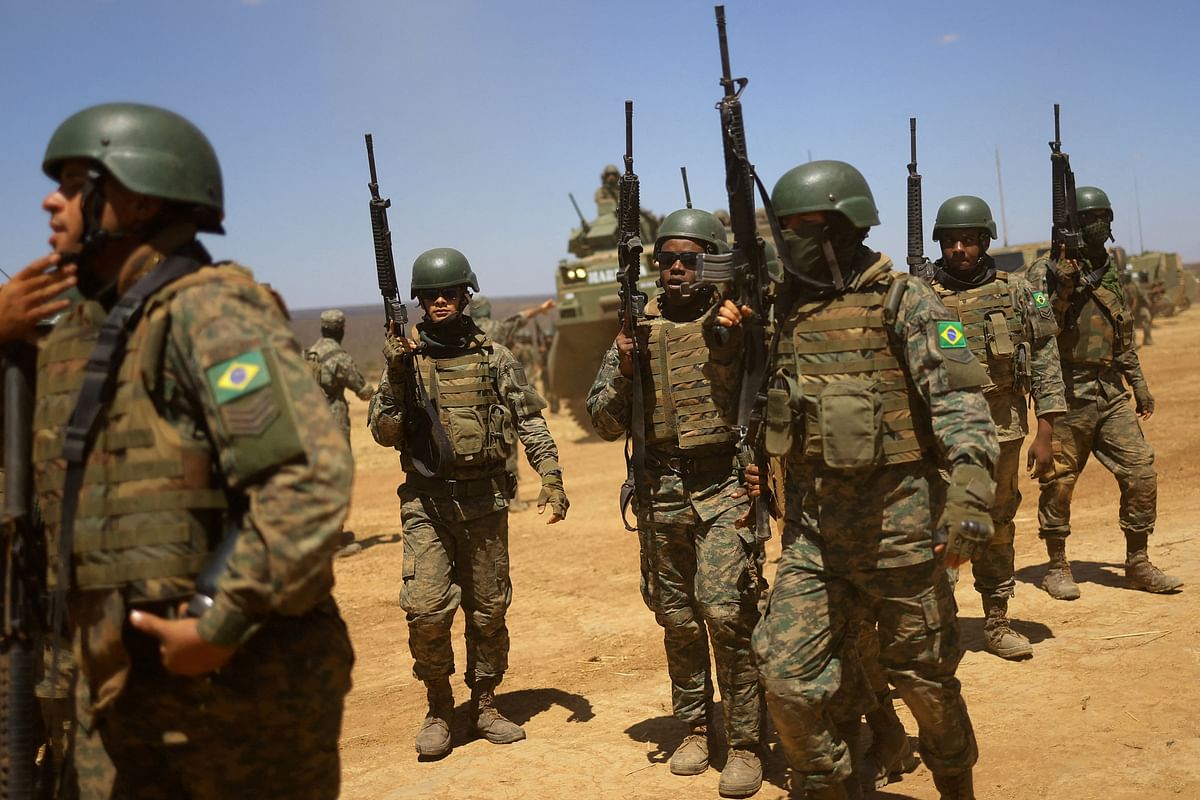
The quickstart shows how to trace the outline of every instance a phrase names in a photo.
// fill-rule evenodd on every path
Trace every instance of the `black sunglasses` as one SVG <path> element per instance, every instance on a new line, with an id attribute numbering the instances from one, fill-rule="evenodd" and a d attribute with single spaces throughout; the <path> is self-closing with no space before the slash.
<path id="1" fill-rule="evenodd" d="M 655 255 L 660 269 L 667 269 L 673 266 L 676 261 L 680 261 L 686 268 L 696 268 L 702 253 L 688 252 L 661 251 Z"/>
<path id="2" fill-rule="evenodd" d="M 460 287 L 455 286 L 426 289 L 421 289 L 417 291 L 418 299 L 423 302 L 430 303 L 434 302 L 439 298 L 444 298 L 448 300 L 457 300 L 459 297 Z"/>

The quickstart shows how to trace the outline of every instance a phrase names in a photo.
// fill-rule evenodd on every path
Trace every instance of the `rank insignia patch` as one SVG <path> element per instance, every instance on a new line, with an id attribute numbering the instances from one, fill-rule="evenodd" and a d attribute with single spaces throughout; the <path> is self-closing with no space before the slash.
<path id="1" fill-rule="evenodd" d="M 218 404 L 223 404 L 248 394 L 271 383 L 271 377 L 261 350 L 255 349 L 209 368 L 205 373 Z"/>
<path id="2" fill-rule="evenodd" d="M 938 335 L 939 347 L 943 349 L 965 349 L 967 345 L 966 337 L 960 322 L 954 321 L 938 321 Z"/>

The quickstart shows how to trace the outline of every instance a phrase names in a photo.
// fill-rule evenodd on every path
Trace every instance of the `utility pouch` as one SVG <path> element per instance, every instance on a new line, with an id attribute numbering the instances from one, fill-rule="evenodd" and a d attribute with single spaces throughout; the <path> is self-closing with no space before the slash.
<path id="1" fill-rule="evenodd" d="M 991 311 L 985 318 L 984 322 L 985 338 L 989 355 L 1001 359 L 1006 359 L 1014 355 L 1015 347 L 1009 332 L 1007 319 L 1002 311 Z"/>
<path id="2" fill-rule="evenodd" d="M 791 452 L 795 439 L 794 421 L 797 417 L 793 412 L 793 396 L 799 403 L 799 389 L 794 379 L 787 375 L 774 378 L 773 384 L 767 391 L 767 401 L 764 438 L 764 447 L 768 456 L 781 457 L 786 456 Z"/>
<path id="3" fill-rule="evenodd" d="M 491 436 L 495 439 L 502 454 L 506 456 L 511 452 L 517 438 L 512 413 L 506 406 L 497 404 L 489 407 L 489 429 Z"/>
<path id="4" fill-rule="evenodd" d="M 883 442 L 882 399 L 872 385 L 854 381 L 837 381 L 824 386 L 817 399 L 822 453 L 825 464 L 829 467 L 839 469 L 859 469 L 883 463 Z"/>
<path id="5" fill-rule="evenodd" d="M 485 444 L 485 430 L 479 415 L 473 407 L 446 409 L 447 432 L 453 447 L 457 461 L 473 462 L 475 457 L 483 451 Z"/>
<path id="6" fill-rule="evenodd" d="M 1027 395 L 1031 392 L 1032 384 L 1032 370 L 1030 348 L 1029 342 L 1022 342 L 1017 345 L 1013 358 L 1014 376 L 1014 386 L 1020 394 Z"/>

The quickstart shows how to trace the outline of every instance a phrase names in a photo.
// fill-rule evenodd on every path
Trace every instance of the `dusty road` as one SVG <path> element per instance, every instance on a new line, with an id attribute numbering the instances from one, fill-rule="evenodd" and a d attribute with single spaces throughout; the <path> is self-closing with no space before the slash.
<path id="1" fill-rule="evenodd" d="M 638 593 L 636 539 L 623 530 L 616 513 L 616 493 L 624 471 L 619 445 L 586 440 L 566 416 L 549 418 L 559 443 L 572 505 L 568 520 L 551 528 L 532 510 L 511 517 L 511 555 L 514 601 L 508 620 L 512 638 L 511 670 L 502 686 L 498 705 L 529 732 L 527 741 L 503 747 L 467 737 L 466 688 L 456 674 L 455 750 L 441 761 L 418 763 L 411 741 L 425 710 L 424 688 L 412 676 L 403 612 L 398 606 L 402 553 L 395 488 L 402 476 L 393 452 L 375 446 L 364 426 L 365 403 L 353 406 L 357 478 L 349 526 L 366 546 L 362 553 L 337 562 L 337 593 L 357 651 L 353 691 L 348 698 L 342 743 L 345 797 L 357 800 L 556 798 L 716 798 L 718 771 L 688 779 L 671 775 L 664 761 L 683 734 L 671 717 L 661 635 Z M 1098 463 L 1090 464 L 1078 486 L 1070 551 L 1084 596 L 1072 603 L 1054 601 L 1038 588 L 1046 554 L 1036 536 L 1036 487 L 1025 480 L 1017 534 L 1018 593 L 1010 608 L 1016 626 L 1036 643 L 1033 660 L 1009 664 L 982 651 L 982 613 L 968 574 L 959 583 L 960 620 L 967 650 L 959 672 L 981 747 L 976 783 L 979 798 L 1102 798 L 1108 800 L 1200 797 L 1200 577 L 1199 492 L 1200 313 L 1194 312 L 1158 324 L 1155 345 L 1140 352 L 1159 410 L 1144 428 L 1159 457 L 1159 525 L 1150 550 L 1156 563 L 1188 581 L 1183 594 L 1157 597 L 1122 589 L 1124 549 L 1117 521 L 1116 482 Z M 893 798 L 936 798 L 927 770 L 923 767 L 876 796 Z M 785 797 L 784 764 L 773 743 L 761 799 Z M 533 500 L 538 486 L 525 463 L 520 497 Z M 456 627 L 456 652 L 462 665 L 461 614 Z"/>

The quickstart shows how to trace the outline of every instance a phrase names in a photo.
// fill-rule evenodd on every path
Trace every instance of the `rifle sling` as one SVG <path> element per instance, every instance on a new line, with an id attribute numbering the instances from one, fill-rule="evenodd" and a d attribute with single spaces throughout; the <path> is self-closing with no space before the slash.
<path id="1" fill-rule="evenodd" d="M 107 316 L 85 368 L 84 380 L 66 430 L 62 454 L 67 463 L 62 500 L 62 512 L 58 553 L 58 576 L 53 601 L 52 632 L 63 633 L 66 598 L 70 581 L 74 527 L 87 460 L 100 417 L 110 401 L 129 333 L 139 321 L 147 299 L 169 284 L 194 272 L 211 259 L 197 242 L 183 252 L 170 256 L 137 282 L 123 295 Z"/>

